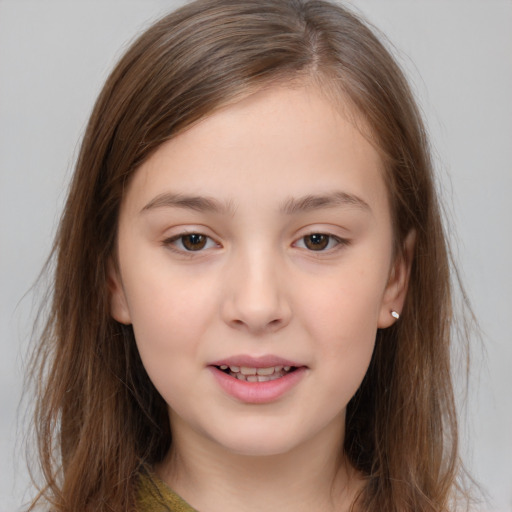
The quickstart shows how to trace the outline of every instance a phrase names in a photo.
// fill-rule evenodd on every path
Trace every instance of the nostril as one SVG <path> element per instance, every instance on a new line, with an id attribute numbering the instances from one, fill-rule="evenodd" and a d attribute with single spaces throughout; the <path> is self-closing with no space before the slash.
<path id="1" fill-rule="evenodd" d="M 246 321 L 239 319 L 231 319 L 231 326 L 236 329 L 247 329 L 252 332 L 258 333 L 273 332 L 278 330 L 283 327 L 284 327 L 285 323 L 283 319 L 279 318 L 265 322 Z"/>

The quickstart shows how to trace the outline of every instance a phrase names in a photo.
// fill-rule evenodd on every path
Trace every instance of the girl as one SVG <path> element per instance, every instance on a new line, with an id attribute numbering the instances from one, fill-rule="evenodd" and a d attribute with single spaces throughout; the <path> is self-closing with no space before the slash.
<path id="1" fill-rule="evenodd" d="M 393 59 L 364 23 L 346 9 L 321 0 L 196 0 L 158 22 L 134 43 L 111 74 L 97 102 L 86 131 L 54 249 L 56 263 L 52 310 L 34 363 L 40 383 L 36 425 L 45 484 L 37 501 L 60 511 L 199 510 L 203 512 L 273 510 L 445 511 L 454 508 L 461 495 L 456 419 L 450 373 L 451 290 L 447 252 L 423 126 L 406 81 Z"/>

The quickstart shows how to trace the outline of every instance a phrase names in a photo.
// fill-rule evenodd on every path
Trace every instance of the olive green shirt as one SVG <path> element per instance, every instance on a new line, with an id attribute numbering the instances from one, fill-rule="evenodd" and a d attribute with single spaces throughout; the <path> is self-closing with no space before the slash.
<path id="1" fill-rule="evenodd" d="M 138 512 L 199 512 L 188 504 L 153 473 L 149 472 L 141 475 L 140 478 L 138 493 Z"/>

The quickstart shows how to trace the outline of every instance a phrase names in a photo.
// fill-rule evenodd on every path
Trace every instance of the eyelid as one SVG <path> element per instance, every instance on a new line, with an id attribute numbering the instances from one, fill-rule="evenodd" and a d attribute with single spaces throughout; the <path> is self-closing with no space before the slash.
<path id="1" fill-rule="evenodd" d="M 206 234 L 200 229 L 185 229 L 177 233 L 162 240 L 162 245 L 174 252 L 182 255 L 190 257 L 196 255 L 196 256 L 206 251 L 206 250 L 214 248 L 210 245 L 209 247 L 204 247 L 197 250 L 189 250 L 185 248 L 180 248 L 175 245 L 175 242 L 181 241 L 179 240 L 189 235 L 197 235 L 205 237 L 207 240 L 207 244 L 212 241 L 215 247 L 221 247 L 220 243 L 211 236 Z"/>
<path id="2" fill-rule="evenodd" d="M 299 236 L 293 243 L 292 246 L 297 247 L 306 251 L 309 253 L 319 255 L 325 254 L 329 254 L 336 250 L 346 246 L 350 245 L 351 240 L 332 233 L 326 230 L 320 229 L 313 229 Z M 314 235 L 322 235 L 328 237 L 330 241 L 328 243 L 333 240 L 337 243 L 332 247 L 316 250 L 310 249 L 306 247 L 302 247 L 298 246 L 298 243 L 301 242 L 307 237 Z"/>
<path id="3" fill-rule="evenodd" d="M 216 248 L 221 248 L 222 246 L 215 237 L 204 233 L 210 231 L 202 226 L 188 228 L 181 228 L 180 232 L 167 237 L 161 241 L 162 245 L 170 250 L 183 256 L 190 257 L 198 256 L 207 251 Z M 309 229 L 294 240 L 292 246 L 318 256 L 330 254 L 338 250 L 351 244 L 351 240 L 333 233 L 328 229 L 324 229 L 320 227 L 316 229 Z M 199 235 L 207 238 L 206 246 L 195 250 L 191 250 L 184 247 L 180 248 L 175 243 L 188 235 Z M 305 238 L 313 235 L 322 235 L 329 238 L 328 245 L 332 246 L 316 250 L 305 247 L 303 242 Z M 334 246 L 331 245 L 334 240 Z"/>

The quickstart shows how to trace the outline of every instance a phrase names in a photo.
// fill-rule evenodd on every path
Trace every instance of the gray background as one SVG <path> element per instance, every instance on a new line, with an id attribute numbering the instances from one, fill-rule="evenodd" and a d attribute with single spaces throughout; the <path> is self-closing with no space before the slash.
<path id="1" fill-rule="evenodd" d="M 416 90 L 429 126 L 447 208 L 452 224 L 451 233 L 458 246 L 456 254 L 468 293 L 484 333 L 485 351 L 475 348 L 469 398 L 462 420 L 463 447 L 471 471 L 487 490 L 492 503 L 481 510 L 512 511 L 512 400 L 512 337 L 508 323 L 512 316 L 512 140 L 512 0 L 359 0 L 350 2 L 389 37 Z M 20 419 L 16 419 L 23 379 L 22 375 L 34 310 L 32 293 L 25 294 L 33 284 L 48 253 L 81 135 L 98 90 L 124 47 L 140 29 L 179 2 L 150 0 L 59 1 L 55 0 L 0 0 L 0 335 L 2 350 L 0 367 L 0 511 L 18 510 L 28 483 L 21 447 Z"/>

